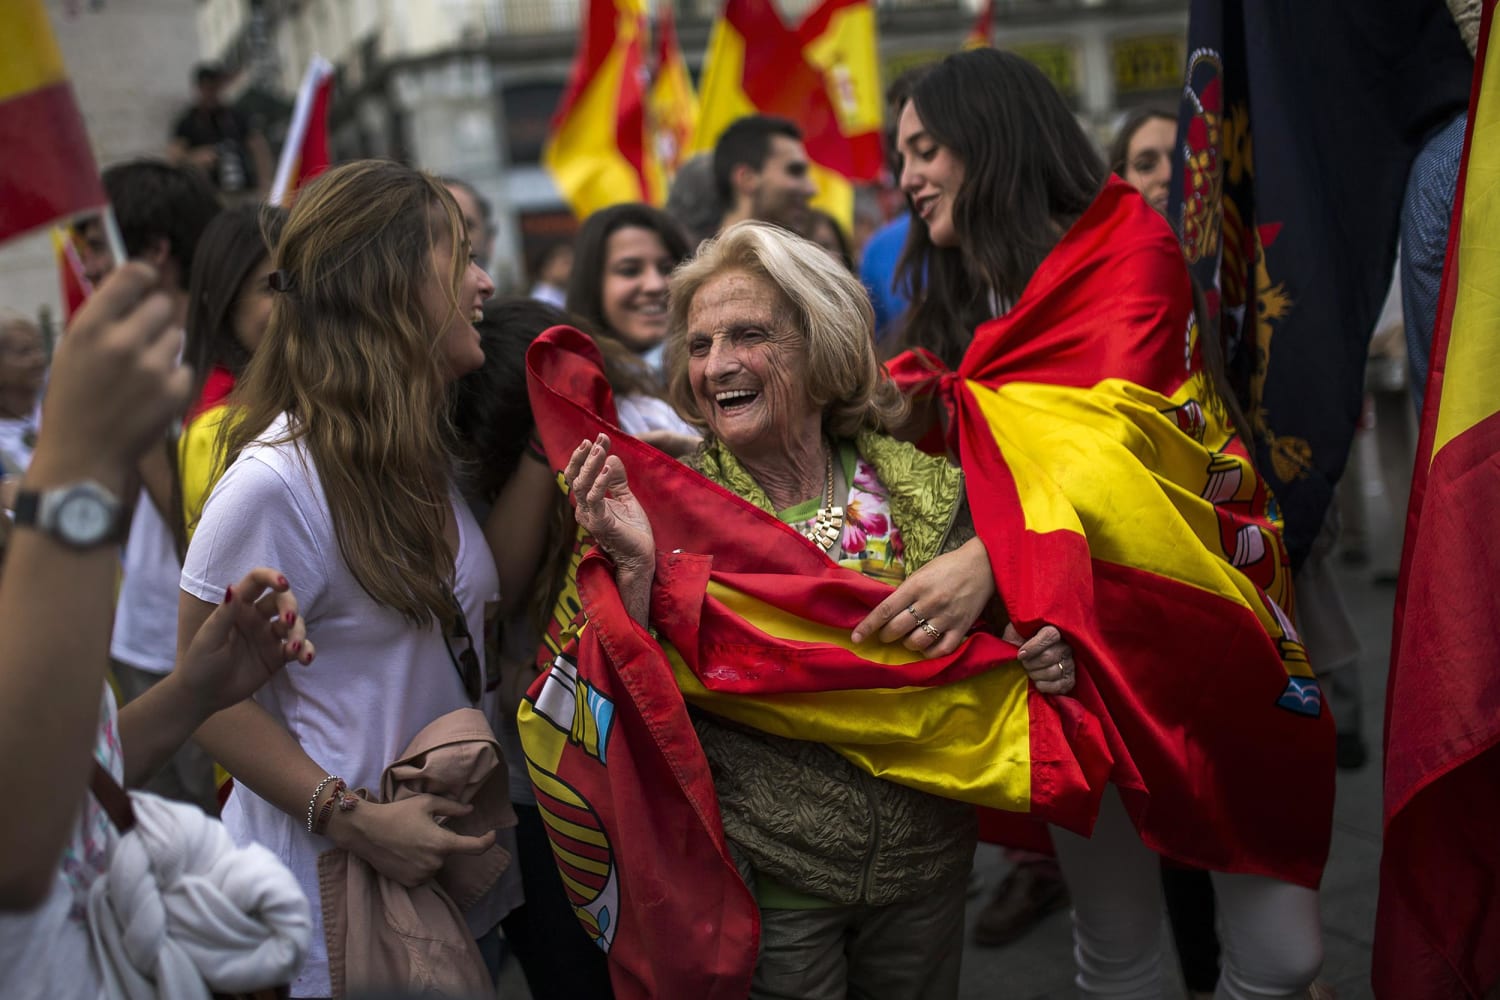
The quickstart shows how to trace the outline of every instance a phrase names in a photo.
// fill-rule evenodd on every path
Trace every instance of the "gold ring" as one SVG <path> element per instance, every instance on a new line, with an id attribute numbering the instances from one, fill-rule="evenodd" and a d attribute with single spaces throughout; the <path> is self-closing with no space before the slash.
<path id="1" fill-rule="evenodd" d="M 943 633 L 933 626 L 926 620 L 923 619 L 919 621 L 920 628 L 935 640 L 940 639 Z"/>

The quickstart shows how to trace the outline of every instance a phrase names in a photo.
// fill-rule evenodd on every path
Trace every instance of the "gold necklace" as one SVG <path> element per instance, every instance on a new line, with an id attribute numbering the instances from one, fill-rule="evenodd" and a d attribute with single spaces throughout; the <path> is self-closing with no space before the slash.
<path id="1" fill-rule="evenodd" d="M 830 446 L 826 469 L 826 483 L 823 507 L 818 511 L 812 524 L 799 530 L 804 536 L 826 552 L 838 541 L 842 534 L 844 510 L 842 506 L 834 506 L 834 477 L 833 450 Z"/>

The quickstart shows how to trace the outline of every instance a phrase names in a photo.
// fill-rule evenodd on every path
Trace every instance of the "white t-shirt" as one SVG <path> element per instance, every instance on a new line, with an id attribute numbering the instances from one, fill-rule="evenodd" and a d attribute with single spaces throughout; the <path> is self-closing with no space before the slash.
<path id="1" fill-rule="evenodd" d="M 248 446 L 215 486 L 189 548 L 181 579 L 182 590 L 208 603 L 221 603 L 226 588 L 256 566 L 276 567 L 290 580 L 318 656 L 309 667 L 294 663 L 277 673 L 254 697 L 326 772 L 341 776 L 350 787 L 377 790 L 381 774 L 423 727 L 442 715 L 470 705 L 438 625 L 423 630 L 407 623 L 398 612 L 376 604 L 358 583 L 341 556 L 321 482 L 300 443 Z M 306 833 L 304 816 L 289 816 L 239 784 L 224 809 L 223 821 L 236 842 L 259 842 L 275 852 L 298 878 L 311 904 L 314 926 L 310 957 L 291 988 L 295 996 L 327 996 L 330 988 L 317 879 L 316 857 L 333 843 Z M 455 493 L 453 509 L 460 533 L 454 589 L 483 662 L 486 603 L 498 601 L 498 575 L 478 524 Z M 466 915 L 475 933 L 489 929 L 519 901 L 519 866 L 512 865 L 498 885 Z M 284 416 L 266 431 L 265 441 L 282 436 L 287 425 Z M 494 695 L 490 692 L 481 707 L 494 718 Z"/>
<path id="2" fill-rule="evenodd" d="M 0 467 L 6 475 L 22 475 L 29 465 L 36 441 L 38 420 L 33 416 L 25 418 L 0 418 Z"/>
<path id="3" fill-rule="evenodd" d="M 647 432 L 659 430 L 701 438 L 701 432 L 680 417 L 670 403 L 657 397 L 645 394 L 630 394 L 616 397 L 615 401 L 620 428 L 633 436 L 639 436 Z"/>
<path id="4" fill-rule="evenodd" d="M 139 669 L 159 674 L 171 672 L 175 661 L 180 568 L 172 532 L 143 488 L 137 502 L 124 552 L 123 578 L 117 603 L 110 650 L 111 658 Z"/>
<path id="5" fill-rule="evenodd" d="M 87 790 L 73 834 L 63 852 L 49 894 L 40 907 L 29 913 L 0 913 L 0 996 L 8 1000 L 96 1000 L 102 984 L 92 955 L 85 915 L 89 887 L 106 869 L 109 853 L 116 836 L 108 817 Z M 123 761 L 118 735 L 116 705 L 107 684 L 101 694 L 99 727 L 96 734 L 95 757 L 117 781 L 123 781 Z"/>

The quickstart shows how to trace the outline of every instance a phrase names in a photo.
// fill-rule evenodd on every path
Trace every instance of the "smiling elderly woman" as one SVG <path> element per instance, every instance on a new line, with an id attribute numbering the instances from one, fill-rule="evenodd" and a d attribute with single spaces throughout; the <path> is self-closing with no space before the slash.
<path id="1" fill-rule="evenodd" d="M 705 445 L 693 461 L 702 474 L 801 533 L 837 562 L 897 588 L 853 632 L 856 643 L 872 635 L 934 657 L 951 653 L 985 610 L 999 608 L 987 553 L 973 532 L 959 470 L 883 433 L 907 408 L 873 353 L 873 314 L 862 286 L 815 245 L 776 227 L 748 222 L 733 226 L 672 275 L 667 367 L 669 397 L 684 417 L 705 432 Z M 870 776 L 825 745 L 755 732 L 695 709 L 694 723 L 711 768 L 731 851 L 761 907 L 761 951 L 751 994 L 758 997 L 950 997 L 956 995 L 963 935 L 965 885 L 975 843 L 975 817 L 971 807 Z M 638 621 L 647 622 L 654 568 L 654 542 L 648 510 L 629 488 L 623 464 L 603 436 L 576 449 L 565 472 L 581 523 L 613 558 L 623 602 Z M 1072 653 L 1049 626 L 1022 648 L 1021 662 L 1043 693 L 1073 687 Z"/>

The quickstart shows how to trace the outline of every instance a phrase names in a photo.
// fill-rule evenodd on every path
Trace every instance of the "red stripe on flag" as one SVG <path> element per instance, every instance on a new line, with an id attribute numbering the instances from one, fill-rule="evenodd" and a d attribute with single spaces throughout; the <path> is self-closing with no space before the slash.
<path id="1" fill-rule="evenodd" d="M 0 197 L 0 241 L 81 212 L 104 207 L 107 202 L 70 83 L 62 82 L 17 96 L 0 104 Z"/>

